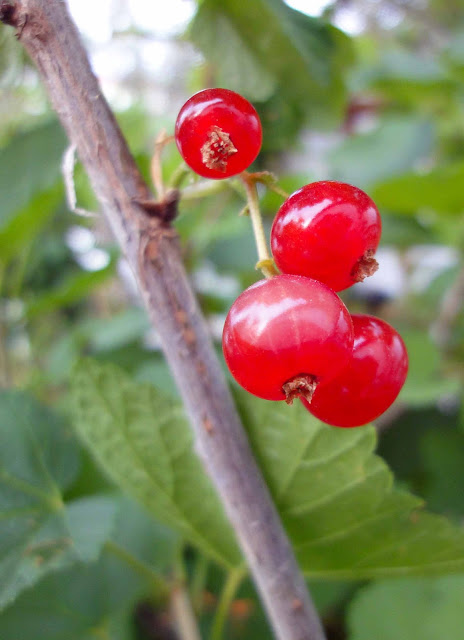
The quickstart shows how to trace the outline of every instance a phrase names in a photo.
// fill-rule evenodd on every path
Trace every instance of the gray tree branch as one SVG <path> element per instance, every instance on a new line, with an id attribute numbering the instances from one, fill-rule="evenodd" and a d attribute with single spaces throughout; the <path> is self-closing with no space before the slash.
<path id="1" fill-rule="evenodd" d="M 235 531 L 277 638 L 281 640 L 324 640 L 324 632 L 272 500 L 253 457 L 218 361 L 206 326 L 182 264 L 176 232 L 157 217 L 150 216 L 140 203 L 150 199 L 150 193 L 138 170 L 92 71 L 75 26 L 69 16 L 64 2 L 60 0 L 1 0 L 0 11 L 3 21 L 15 27 L 19 38 L 37 67 L 47 88 L 51 102 L 71 142 L 75 145 L 105 215 L 138 280 L 140 292 L 150 316 L 160 335 L 167 360 L 174 375 L 194 431 L 197 450 L 216 488 Z"/>

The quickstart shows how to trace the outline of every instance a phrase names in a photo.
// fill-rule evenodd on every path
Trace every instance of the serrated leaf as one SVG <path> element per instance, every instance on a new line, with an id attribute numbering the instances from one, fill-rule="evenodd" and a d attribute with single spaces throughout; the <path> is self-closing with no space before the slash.
<path id="1" fill-rule="evenodd" d="M 373 454 L 376 438 L 373 428 L 337 429 L 319 423 L 297 402 L 290 408 L 283 404 L 242 397 L 240 405 L 253 447 L 305 573 L 312 578 L 360 579 L 369 577 L 452 572 L 464 569 L 464 533 L 443 518 L 421 511 L 422 501 L 408 493 L 394 489 L 392 474 L 382 460 Z M 239 562 L 239 555 L 216 495 L 192 450 L 191 435 L 180 408 L 148 386 L 136 384 L 114 367 L 85 362 L 77 369 L 74 379 L 76 402 L 76 422 L 79 431 L 110 476 L 136 497 L 163 521 L 175 528 L 217 561 L 230 566 Z"/>
<path id="2" fill-rule="evenodd" d="M 461 640 L 464 623 L 464 610 L 462 605 L 464 597 L 464 575 L 456 575 L 437 578 L 393 580 L 371 584 L 361 590 L 355 597 L 348 611 L 349 640 L 410 640 L 414 639 L 427 640 L 437 640 L 442 637 L 451 640 Z"/>
<path id="3" fill-rule="evenodd" d="M 422 501 L 408 493 L 394 489 L 392 475 L 385 463 L 373 453 L 376 442 L 375 430 L 369 426 L 356 429 L 339 429 L 323 425 L 310 416 L 304 408 L 296 403 L 290 408 L 281 404 L 243 398 L 241 402 L 251 441 L 303 570 L 310 577 L 357 579 L 378 576 L 455 572 L 464 569 L 464 532 L 455 527 L 444 518 L 421 511 Z"/>
<path id="4" fill-rule="evenodd" d="M 280 92 L 288 103 L 300 103 L 308 114 L 323 106 L 326 112 L 340 108 L 344 93 L 341 71 L 351 61 L 351 51 L 348 37 L 330 25 L 292 9 L 280 0 L 256 0 L 252 3 L 238 3 L 233 0 L 203 0 L 191 25 L 190 37 L 214 65 L 218 74 L 218 83 L 244 94 L 253 100 L 263 101 Z"/>
<path id="5" fill-rule="evenodd" d="M 170 398 L 164 396 L 148 385 L 133 382 L 118 369 L 109 365 L 101 366 L 91 361 L 83 361 L 76 369 L 73 377 L 75 425 L 79 433 L 104 469 L 115 482 L 140 502 L 163 522 L 174 528 L 217 561 L 230 567 L 240 562 L 240 555 L 220 502 L 193 449 L 193 438 L 182 409 Z"/>
<path id="6" fill-rule="evenodd" d="M 65 424 L 53 413 L 40 405 L 28 395 L 17 392 L 1 392 L 0 398 L 0 518 L 2 525 L 0 532 L 0 606 L 4 606 L 14 599 L 23 589 L 32 585 L 49 572 L 80 562 L 89 562 L 97 557 L 113 523 L 114 505 L 108 497 L 94 496 L 64 503 L 62 495 L 76 475 L 79 463 L 77 446 Z"/>

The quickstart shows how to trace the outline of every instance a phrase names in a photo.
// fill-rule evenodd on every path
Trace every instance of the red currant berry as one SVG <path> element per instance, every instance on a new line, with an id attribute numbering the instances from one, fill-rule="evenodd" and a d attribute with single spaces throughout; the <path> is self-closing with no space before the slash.
<path id="1" fill-rule="evenodd" d="M 334 292 L 324 284 L 306 277 L 282 274 L 256 283 L 244 291 L 233 304 L 226 319 L 223 334 L 223 350 L 226 362 L 236 381 L 249 392 L 259 397 L 270 400 L 286 400 L 290 403 L 295 397 L 303 395 L 310 398 L 316 384 L 332 377 L 348 362 L 352 351 L 353 333 L 351 318 L 345 306 Z"/>
<path id="2" fill-rule="evenodd" d="M 259 153 L 262 141 L 262 130 L 259 117 L 253 106 L 244 98 L 230 89 L 214 88 L 201 91 L 193 95 L 181 108 L 175 126 L 175 137 L 178 148 L 185 162 L 198 174 L 206 178 L 221 179 L 235 175 L 247 169 Z"/>
<path id="3" fill-rule="evenodd" d="M 308 276 L 325 283 L 337 292 L 363 280 L 377 270 L 377 263 L 373 256 L 380 240 L 381 230 L 381 222 L 378 210 L 371 198 L 361 190 L 348 184 L 332 181 L 321 181 L 306 185 L 291 195 L 283 204 L 276 215 L 271 232 L 271 248 L 276 263 L 281 272 Z"/>
<path id="4" fill-rule="evenodd" d="M 362 425 L 374 420 L 384 412 L 395 400 L 405 381 L 408 369 L 408 356 L 403 340 L 393 327 L 384 321 L 374 317 L 360 314 L 352 316 L 354 331 L 354 343 L 352 357 L 347 365 L 329 382 L 322 381 L 317 387 L 310 403 L 302 399 L 303 403 L 310 412 L 319 419 L 332 425 L 342 427 L 353 427 Z"/>

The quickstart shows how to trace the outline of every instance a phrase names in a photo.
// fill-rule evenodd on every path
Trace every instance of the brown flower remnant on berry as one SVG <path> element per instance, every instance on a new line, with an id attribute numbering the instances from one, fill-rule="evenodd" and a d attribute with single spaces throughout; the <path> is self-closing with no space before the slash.
<path id="1" fill-rule="evenodd" d="M 367 277 L 373 275 L 377 271 L 379 266 L 377 261 L 374 257 L 374 251 L 370 249 L 358 260 L 351 272 L 351 276 L 355 282 L 361 282 Z"/>
<path id="2" fill-rule="evenodd" d="M 307 374 L 302 374 L 291 379 L 282 386 L 282 390 L 285 395 L 285 400 L 287 404 L 292 404 L 293 400 L 301 396 L 305 398 L 310 403 L 317 385 L 317 380 L 315 376 Z"/>
<path id="3" fill-rule="evenodd" d="M 213 126 L 208 135 L 208 139 L 201 148 L 202 160 L 207 168 L 225 172 L 227 167 L 228 158 L 232 155 L 237 152 L 237 150 L 231 140 L 229 134 L 217 126 Z"/>

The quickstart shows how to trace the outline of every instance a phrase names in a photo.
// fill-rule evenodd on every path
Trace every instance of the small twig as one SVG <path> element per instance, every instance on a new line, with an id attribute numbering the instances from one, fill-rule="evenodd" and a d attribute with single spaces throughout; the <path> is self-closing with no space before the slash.
<path id="1" fill-rule="evenodd" d="M 9 369 L 9 358 L 7 350 L 6 339 L 6 334 L 4 324 L 2 319 L 0 319 L 0 388 L 9 388 L 11 385 L 11 381 Z"/>
<path id="2" fill-rule="evenodd" d="M 271 256 L 269 252 L 266 237 L 264 230 L 260 208 L 258 195 L 256 187 L 256 181 L 253 175 L 246 172 L 241 174 L 247 195 L 248 210 L 252 224 L 258 255 L 258 260 L 256 268 L 260 269 L 266 278 L 270 278 L 278 273 L 275 267 Z"/>
<path id="3" fill-rule="evenodd" d="M 173 141 L 173 136 L 166 136 L 166 130 L 162 129 L 156 139 L 154 150 L 151 160 L 151 176 L 153 185 L 159 201 L 164 200 L 166 193 L 164 183 L 161 158 L 162 156 L 162 152 L 166 144 Z"/>
<path id="4" fill-rule="evenodd" d="M 201 637 L 191 600 L 186 585 L 187 579 L 184 564 L 184 544 L 178 545 L 176 556 L 174 562 L 174 579 L 171 591 L 171 599 L 170 604 L 176 630 L 181 640 L 201 640 Z"/>
<path id="5" fill-rule="evenodd" d="M 181 640 L 201 640 L 201 637 L 191 603 L 187 591 L 183 582 L 180 582 L 173 587 L 171 594 L 171 605 L 175 626 Z"/>
<path id="6" fill-rule="evenodd" d="M 199 199 L 223 192 L 230 186 L 226 180 L 221 181 L 219 180 L 215 181 L 211 180 L 201 180 L 191 185 L 187 186 L 182 189 L 182 201 Z"/>
<path id="7" fill-rule="evenodd" d="M 193 575 L 190 584 L 190 596 L 192 601 L 192 605 L 195 611 L 200 612 L 202 608 L 204 591 L 209 567 L 209 559 L 204 554 L 200 554 L 196 560 Z"/>
<path id="8" fill-rule="evenodd" d="M 224 628 L 230 608 L 231 604 L 240 585 L 246 574 L 246 569 L 243 567 L 230 571 L 228 574 L 222 591 L 220 597 L 211 629 L 210 640 L 221 640 L 223 637 Z"/>
<path id="9" fill-rule="evenodd" d="M 61 168 L 65 189 L 67 205 L 70 210 L 77 215 L 85 217 L 98 217 L 97 213 L 86 210 L 77 206 L 77 198 L 75 189 L 74 174 L 76 147 L 75 145 L 70 144 L 64 153 L 62 159 Z"/>

